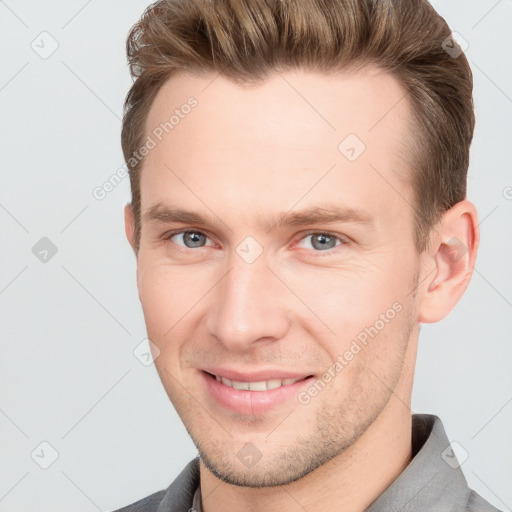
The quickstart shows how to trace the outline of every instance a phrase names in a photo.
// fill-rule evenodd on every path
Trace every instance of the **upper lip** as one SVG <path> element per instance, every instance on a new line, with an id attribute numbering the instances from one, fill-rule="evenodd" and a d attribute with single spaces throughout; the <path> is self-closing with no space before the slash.
<path id="1" fill-rule="evenodd" d="M 256 371 L 252 370 L 238 370 L 226 368 L 214 367 L 210 368 L 203 368 L 204 371 L 213 375 L 225 378 L 239 382 L 258 382 L 276 379 L 281 380 L 293 378 L 296 379 L 303 379 L 313 374 L 309 373 L 302 373 L 295 371 L 279 369 L 264 369 Z"/>

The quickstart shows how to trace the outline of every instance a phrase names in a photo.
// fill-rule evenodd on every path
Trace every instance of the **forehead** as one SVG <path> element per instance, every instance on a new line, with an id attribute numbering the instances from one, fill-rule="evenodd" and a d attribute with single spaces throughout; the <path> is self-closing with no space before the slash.
<path id="1" fill-rule="evenodd" d="M 146 122 L 146 132 L 150 133 L 177 114 L 171 122 L 173 137 L 178 143 L 180 134 L 188 138 L 187 124 L 182 122 L 191 113 L 200 120 L 204 133 L 215 126 L 218 130 L 230 130 L 230 140 L 240 140 L 248 145 L 257 130 L 257 138 L 277 146 L 281 140 L 300 143 L 302 139 L 312 143 L 326 136 L 335 140 L 347 133 L 354 133 L 362 139 L 375 145 L 377 139 L 391 128 L 398 135 L 404 135 L 398 130 L 409 118 L 409 103 L 404 89 L 396 77 L 378 68 L 368 66 L 358 70 L 326 74 L 313 71 L 297 70 L 275 73 L 262 82 L 240 85 L 219 74 L 209 73 L 198 75 L 182 72 L 169 78 L 160 89 L 149 111 Z M 198 105 L 191 110 L 186 105 L 193 97 Z M 197 134 L 198 126 L 195 122 L 191 129 Z M 273 139 L 276 134 L 280 134 L 280 140 Z M 164 131 L 164 138 L 170 130 Z"/>
<path id="2" fill-rule="evenodd" d="M 163 85 L 153 103 L 146 121 L 146 135 L 156 143 L 146 156 L 141 179 L 142 210 L 157 204 L 182 200 L 193 201 L 204 211 L 200 198 L 208 198 L 210 205 L 244 213 L 252 207 L 272 213 L 289 209 L 300 200 L 301 206 L 314 205 L 327 196 L 355 209 L 370 201 L 375 210 L 386 208 L 383 194 L 396 201 L 410 196 L 405 150 L 409 136 L 410 107 L 404 89 L 395 77 L 374 67 L 348 73 L 328 74 L 300 70 L 276 73 L 258 85 L 240 86 L 221 75 L 207 74 L 199 76 L 183 73 L 174 76 Z"/>

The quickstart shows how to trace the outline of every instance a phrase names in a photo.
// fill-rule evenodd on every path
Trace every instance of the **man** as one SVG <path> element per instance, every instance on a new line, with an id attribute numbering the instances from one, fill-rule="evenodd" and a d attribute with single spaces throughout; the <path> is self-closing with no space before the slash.
<path id="1" fill-rule="evenodd" d="M 453 309 L 469 283 L 478 247 L 477 212 L 466 198 L 466 174 L 474 124 L 471 71 L 444 21 L 426 1 L 416 0 L 307 0 L 163 0 L 151 6 L 130 32 L 126 48 L 135 82 L 127 96 L 122 138 L 124 155 L 131 172 L 132 201 L 125 209 L 126 235 L 137 256 L 137 284 L 156 367 L 164 387 L 200 453 L 169 487 L 120 510 L 127 511 L 172 511 L 303 510 L 386 511 L 390 510 L 481 511 L 497 510 L 468 488 L 438 417 L 411 414 L 410 403 L 420 324 L 440 321 Z"/>

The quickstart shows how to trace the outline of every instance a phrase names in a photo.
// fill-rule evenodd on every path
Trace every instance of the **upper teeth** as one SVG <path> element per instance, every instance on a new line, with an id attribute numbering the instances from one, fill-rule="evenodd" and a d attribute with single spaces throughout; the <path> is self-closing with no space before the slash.
<path id="1" fill-rule="evenodd" d="M 240 382 L 232 380 L 218 376 L 215 376 L 217 381 L 221 382 L 226 385 L 238 390 L 264 391 L 278 388 L 284 385 L 289 385 L 301 380 L 301 378 L 275 379 L 265 381 L 255 382 Z"/>

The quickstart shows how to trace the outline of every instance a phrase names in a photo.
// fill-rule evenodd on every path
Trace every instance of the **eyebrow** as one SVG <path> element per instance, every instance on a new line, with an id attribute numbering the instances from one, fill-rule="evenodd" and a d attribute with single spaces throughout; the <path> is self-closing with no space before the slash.
<path id="1" fill-rule="evenodd" d="M 322 223 L 334 223 L 338 222 L 345 223 L 374 224 L 375 220 L 368 212 L 358 208 L 349 208 L 332 205 L 324 205 L 296 211 L 283 212 L 268 217 L 260 223 L 268 230 L 289 226 L 294 227 Z M 180 208 L 173 208 L 162 203 L 157 203 L 148 209 L 143 215 L 143 221 L 164 224 L 178 223 L 192 224 L 206 228 L 213 228 L 224 223 L 217 215 L 205 216 L 198 213 Z"/>

